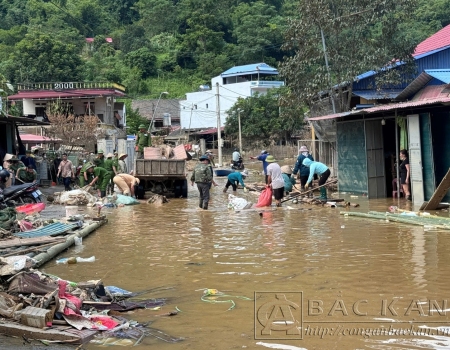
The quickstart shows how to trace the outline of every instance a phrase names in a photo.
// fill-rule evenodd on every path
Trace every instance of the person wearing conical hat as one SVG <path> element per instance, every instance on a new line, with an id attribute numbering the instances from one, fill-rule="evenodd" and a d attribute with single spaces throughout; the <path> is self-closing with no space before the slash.
<path id="1" fill-rule="evenodd" d="M 136 135 L 135 148 L 136 153 L 137 151 L 137 158 L 143 158 L 144 152 L 144 147 L 151 147 L 152 143 L 151 139 L 151 135 L 147 130 L 146 126 L 144 124 L 140 124 L 142 125 L 139 125 L 139 131 Z"/>
<path id="2" fill-rule="evenodd" d="M 118 161 L 119 173 L 128 173 L 127 166 L 125 160 L 125 159 L 128 155 L 123 153 L 119 155 Z"/>
<path id="3" fill-rule="evenodd" d="M 281 166 L 282 175 L 284 180 L 285 185 L 284 188 L 286 195 L 289 195 L 290 192 L 292 192 L 293 187 L 295 184 L 296 183 L 295 178 L 292 174 L 292 170 L 290 166 L 288 165 L 283 165 L 285 166 Z"/>

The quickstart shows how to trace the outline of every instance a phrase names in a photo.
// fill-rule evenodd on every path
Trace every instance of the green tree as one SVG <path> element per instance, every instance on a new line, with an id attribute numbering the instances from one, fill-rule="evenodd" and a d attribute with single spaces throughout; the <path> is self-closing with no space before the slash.
<path id="1" fill-rule="evenodd" d="M 174 33 L 178 30 L 177 13 L 177 8 L 172 0 L 139 0 L 136 6 L 139 12 L 140 20 L 141 25 L 145 27 L 148 35 L 151 36 L 157 35 L 165 32 Z"/>
<path id="2" fill-rule="evenodd" d="M 337 112 L 349 110 L 351 88 L 351 84 L 358 75 L 369 70 L 374 70 L 379 73 L 375 88 L 397 85 L 403 79 L 410 79 L 409 71 L 413 66 L 412 52 L 416 44 L 406 39 L 400 26 L 411 14 L 416 6 L 416 0 L 351 0 L 300 0 L 299 4 L 300 18 L 292 22 L 285 36 L 286 40 L 284 48 L 294 53 L 281 64 L 281 73 L 285 78 L 290 89 L 289 99 L 292 105 L 313 105 L 318 98 L 320 92 L 330 91 L 331 86 L 337 85 L 337 92 L 333 95 Z M 321 30 L 324 34 L 330 70 L 326 69 L 321 37 Z M 408 63 L 397 69 L 385 69 L 397 60 Z"/>
<path id="3" fill-rule="evenodd" d="M 285 28 L 284 20 L 278 15 L 275 7 L 268 5 L 261 1 L 257 1 L 250 4 L 242 3 L 235 8 L 231 16 L 233 23 L 233 36 L 237 42 L 240 55 L 239 61 L 243 63 L 265 61 L 266 56 L 282 58 L 280 48 L 283 38 L 283 32 Z"/>
<path id="4" fill-rule="evenodd" d="M 130 134 L 136 134 L 139 130 L 139 125 L 142 124 L 149 125 L 149 121 L 145 118 L 140 115 L 139 110 L 140 109 L 133 109 L 131 105 L 132 100 L 126 100 L 125 102 L 127 117 L 126 116 L 127 129 L 127 133 Z"/>
<path id="5" fill-rule="evenodd" d="M 280 108 L 281 89 L 272 89 L 263 95 L 257 94 L 253 96 L 245 98 L 239 98 L 235 105 L 231 109 L 227 111 L 228 116 L 226 121 L 225 132 L 230 135 L 238 136 L 238 110 L 241 110 L 241 131 L 243 139 L 248 143 L 263 142 L 264 146 L 283 139 L 288 142 L 294 133 L 302 127 L 303 123 L 303 114 L 298 111 L 290 111 Z"/>
<path id="6" fill-rule="evenodd" d="M 50 36 L 45 34 L 34 33 L 28 35 L 16 45 L 15 49 L 9 60 L 9 69 L 5 74 L 12 82 L 28 82 L 75 81 L 79 80 L 83 64 L 77 49 L 75 45 L 62 42 L 54 39 Z"/>
<path id="7" fill-rule="evenodd" d="M 132 52 L 128 53 L 125 60 L 129 67 L 134 67 L 139 69 L 141 73 L 141 77 L 145 79 L 146 78 L 156 75 L 156 57 L 149 49 L 144 47 Z"/>

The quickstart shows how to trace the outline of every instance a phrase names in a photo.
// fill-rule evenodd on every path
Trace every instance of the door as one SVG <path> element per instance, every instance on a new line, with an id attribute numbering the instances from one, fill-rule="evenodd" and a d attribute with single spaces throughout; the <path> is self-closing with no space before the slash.
<path id="1" fill-rule="evenodd" d="M 380 120 L 365 121 L 366 146 L 367 158 L 368 186 L 368 198 L 386 198 L 386 193 L 385 164 L 384 159 L 383 134 L 382 125 Z"/>
<path id="2" fill-rule="evenodd" d="M 431 122 L 429 113 L 422 113 L 419 118 L 420 122 L 421 145 L 422 167 L 423 175 L 424 197 L 425 200 L 429 200 L 433 194 L 436 188 L 435 179 L 435 172 L 433 150 L 433 140 L 431 128 Z"/>
<path id="3" fill-rule="evenodd" d="M 424 201 L 424 190 L 422 162 L 422 154 L 420 132 L 420 124 L 419 115 L 418 114 L 414 115 L 408 115 L 407 118 L 408 125 L 409 145 L 410 180 L 412 198 L 414 204 L 422 205 Z"/>
<path id="4" fill-rule="evenodd" d="M 337 150 L 338 184 L 340 192 L 361 193 L 367 193 L 367 161 L 365 147 L 365 143 L 364 120 L 350 122 L 339 122 L 336 124 L 337 134 Z"/>

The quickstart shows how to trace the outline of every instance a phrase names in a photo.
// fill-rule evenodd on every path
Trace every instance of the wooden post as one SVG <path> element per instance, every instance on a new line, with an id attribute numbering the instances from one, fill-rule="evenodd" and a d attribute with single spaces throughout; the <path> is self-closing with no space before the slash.
<path id="1" fill-rule="evenodd" d="M 441 201 L 445 196 L 450 188 L 450 167 L 449 169 L 436 190 L 428 202 L 425 202 L 420 209 L 421 210 L 436 210 Z"/>

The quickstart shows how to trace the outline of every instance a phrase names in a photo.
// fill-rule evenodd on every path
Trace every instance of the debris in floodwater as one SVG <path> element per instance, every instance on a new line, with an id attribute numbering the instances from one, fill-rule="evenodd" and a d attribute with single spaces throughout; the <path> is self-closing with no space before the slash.
<path id="1" fill-rule="evenodd" d="M 206 302 L 213 303 L 231 303 L 231 306 L 225 311 L 228 311 L 234 309 L 236 305 L 234 301 L 235 300 L 230 299 L 226 300 L 217 300 L 222 297 L 235 298 L 243 300 L 252 300 L 252 299 L 242 296 L 236 296 L 228 295 L 216 289 L 205 289 L 201 298 L 201 300 Z"/>

